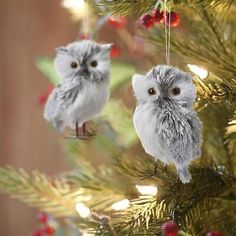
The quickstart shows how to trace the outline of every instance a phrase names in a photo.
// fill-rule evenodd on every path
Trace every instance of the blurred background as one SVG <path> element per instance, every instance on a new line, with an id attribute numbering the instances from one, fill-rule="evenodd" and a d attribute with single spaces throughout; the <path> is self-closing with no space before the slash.
<path id="1" fill-rule="evenodd" d="M 68 166 L 60 141 L 56 133 L 52 131 L 43 118 L 43 107 L 38 104 L 39 95 L 50 85 L 48 81 L 36 67 L 36 58 L 41 55 L 54 55 L 54 48 L 67 43 L 76 39 L 78 32 L 78 23 L 73 22 L 68 11 L 60 5 L 61 1 L 57 0 L 50 1 L 46 0 L 1 0 L 0 11 L 0 41 L 1 77 L 0 81 L 1 113 L 0 121 L 1 129 L 1 144 L 0 166 L 11 165 L 17 167 L 21 167 L 29 171 L 37 169 L 50 175 L 67 170 Z M 5 236 L 21 236 L 28 235 L 34 227 L 36 223 L 36 210 L 27 206 L 19 201 L 11 199 L 7 196 L 0 194 L 0 235 Z"/>

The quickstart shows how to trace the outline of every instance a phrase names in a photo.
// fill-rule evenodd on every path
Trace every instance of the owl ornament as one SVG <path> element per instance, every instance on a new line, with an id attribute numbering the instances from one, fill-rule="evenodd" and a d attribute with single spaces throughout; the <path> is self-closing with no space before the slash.
<path id="1" fill-rule="evenodd" d="M 45 106 L 44 115 L 45 119 L 53 124 L 53 125 L 58 131 L 63 132 L 66 127 L 70 127 L 71 129 L 75 129 L 75 134 L 74 138 L 88 139 L 88 137 L 94 135 L 94 132 L 90 132 L 86 129 L 85 125 L 87 121 L 92 119 L 101 112 L 109 97 L 109 79 L 110 57 L 110 51 L 113 44 L 100 44 L 87 40 L 83 40 L 83 41 L 71 43 L 65 47 L 58 48 L 56 57 L 54 63 L 55 68 L 60 77 L 60 83 L 51 93 Z"/>
<path id="2" fill-rule="evenodd" d="M 158 65 L 150 70 L 146 75 L 135 74 L 132 79 L 132 84 L 137 101 L 137 105 L 134 113 L 133 120 L 134 126 L 143 146 L 146 152 L 155 158 L 155 161 L 159 160 L 166 164 L 174 164 L 180 179 L 183 183 L 188 183 L 191 179 L 191 175 L 188 169 L 190 163 L 201 155 L 201 138 L 202 124 L 193 108 L 195 100 L 196 94 L 191 75 L 181 71 L 176 68 L 164 65 Z"/>

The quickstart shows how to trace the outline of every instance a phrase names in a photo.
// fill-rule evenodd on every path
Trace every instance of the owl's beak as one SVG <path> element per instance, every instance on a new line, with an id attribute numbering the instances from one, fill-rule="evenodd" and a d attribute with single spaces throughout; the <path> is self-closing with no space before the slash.
<path id="1" fill-rule="evenodd" d="M 78 71 L 78 74 L 83 75 L 88 75 L 89 73 L 89 71 L 87 65 L 83 65 L 83 67 L 82 65 Z"/>
<path id="2" fill-rule="evenodd" d="M 160 108 L 162 108 L 163 102 L 163 98 L 161 96 L 157 96 L 159 97 L 155 100 L 155 104 Z"/>

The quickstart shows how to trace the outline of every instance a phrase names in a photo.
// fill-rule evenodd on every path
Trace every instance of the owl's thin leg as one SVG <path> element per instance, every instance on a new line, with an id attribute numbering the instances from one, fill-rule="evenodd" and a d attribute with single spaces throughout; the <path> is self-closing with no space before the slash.
<path id="1" fill-rule="evenodd" d="M 148 174 L 146 174 L 142 176 L 140 177 L 142 177 L 141 180 L 142 180 L 154 177 L 154 176 L 158 176 L 158 169 L 157 171 L 158 167 L 157 162 L 155 162 L 154 171 Z"/>
<path id="2" fill-rule="evenodd" d="M 70 136 L 64 137 L 64 139 L 79 139 L 80 138 L 79 133 L 79 129 L 78 122 L 76 122 L 75 127 L 75 135 L 73 131 L 72 135 L 71 133 Z"/>
<path id="3" fill-rule="evenodd" d="M 82 128 L 82 133 L 85 137 L 86 135 L 86 123 L 83 123 Z"/>
<path id="4" fill-rule="evenodd" d="M 153 172 L 148 174 L 144 174 L 143 176 L 139 176 L 142 178 L 139 180 L 142 180 L 154 177 L 154 176 L 158 176 L 158 164 L 159 163 L 155 162 L 154 169 L 154 171 Z M 159 173 L 160 174 L 161 174 L 167 171 L 167 167 L 165 164 L 164 169 L 164 170 Z"/>
<path id="5" fill-rule="evenodd" d="M 84 135 L 84 130 L 82 135 L 81 133 L 80 135 L 80 130 L 78 122 L 76 122 L 75 125 L 75 135 L 73 132 L 73 135 L 69 137 L 64 138 L 67 139 L 77 139 L 88 140 L 89 139 L 88 136 Z"/>
<path id="6" fill-rule="evenodd" d="M 79 138 L 79 131 L 78 122 L 77 120 L 75 129 L 76 133 L 76 137 Z"/>

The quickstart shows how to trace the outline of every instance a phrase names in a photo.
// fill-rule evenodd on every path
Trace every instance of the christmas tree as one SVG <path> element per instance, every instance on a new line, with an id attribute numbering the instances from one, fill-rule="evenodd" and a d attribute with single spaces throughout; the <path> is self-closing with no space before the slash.
<path id="1" fill-rule="evenodd" d="M 236 36 L 235 32 L 236 22 L 236 6 L 233 0 L 151 0 L 147 1 L 139 0 L 132 1 L 118 0 L 89 0 L 85 6 L 83 18 L 78 18 L 78 12 L 68 7 L 70 1 L 64 1 L 64 5 L 81 24 L 80 38 L 91 38 L 99 42 L 100 32 L 105 25 L 109 25 L 119 39 L 122 50 L 114 46 L 111 53 L 112 58 L 110 91 L 112 95 L 101 115 L 93 122 L 99 133 L 88 141 L 78 140 L 62 140 L 73 167 L 71 171 L 51 178 L 40 172 L 27 173 L 23 170 L 12 167 L 0 167 L 0 190 L 50 215 L 49 220 L 46 214 L 40 215 L 40 222 L 46 226 L 37 235 L 102 235 L 193 235 L 236 235 L 236 181 L 235 177 L 236 159 L 236 53 Z M 192 73 L 197 91 L 197 99 L 195 107 L 203 124 L 202 156 L 191 164 L 190 169 L 192 179 L 190 183 L 184 184 L 178 178 L 175 168 L 171 165 L 166 168 L 162 163 L 158 162 L 157 175 L 146 178 L 144 177 L 152 173 L 155 163 L 154 159 L 143 150 L 132 123 L 132 116 L 135 105 L 131 97 L 131 79 L 135 71 L 145 72 L 158 64 L 170 64 Z M 36 65 L 55 87 L 60 82 L 53 66 L 53 58 L 45 56 L 37 59 Z M 52 88 L 38 99 L 43 105 Z M 128 61 L 121 51 L 128 51 L 131 56 Z M 85 2 L 77 0 L 79 10 Z M 99 165 L 94 165 L 94 159 L 99 160 Z"/>

